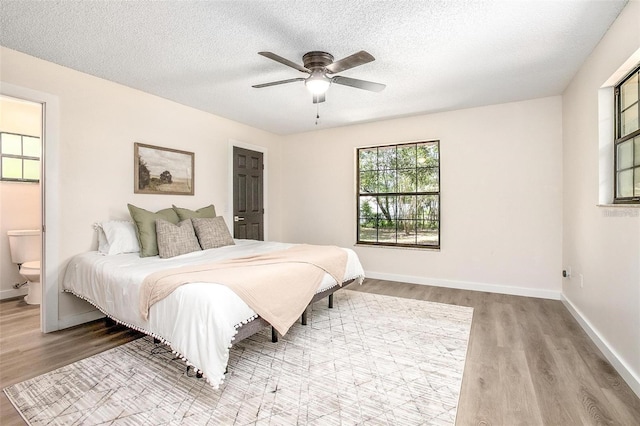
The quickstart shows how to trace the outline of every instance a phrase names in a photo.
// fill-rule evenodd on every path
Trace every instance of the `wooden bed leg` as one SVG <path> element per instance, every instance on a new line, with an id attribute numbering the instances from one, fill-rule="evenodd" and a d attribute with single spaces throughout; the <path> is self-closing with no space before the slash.
<path id="1" fill-rule="evenodd" d="M 105 317 L 105 326 L 107 327 L 111 327 L 116 325 L 116 322 L 112 319 L 108 317 Z"/>
<path id="2" fill-rule="evenodd" d="M 329 301 L 328 302 L 328 306 L 330 309 L 333 308 L 333 293 L 328 296 Z"/>
<path id="3" fill-rule="evenodd" d="M 159 343 L 160 345 L 160 340 L 154 337 L 153 340 L 154 344 L 158 345 Z"/>
<path id="4" fill-rule="evenodd" d="M 307 325 L 307 312 L 305 308 L 305 312 L 304 310 L 301 317 L 301 324 L 303 325 Z"/>
<path id="5" fill-rule="evenodd" d="M 273 326 L 271 327 L 272 333 L 272 341 L 273 343 L 277 343 L 278 341 L 278 336 L 277 332 Z"/>

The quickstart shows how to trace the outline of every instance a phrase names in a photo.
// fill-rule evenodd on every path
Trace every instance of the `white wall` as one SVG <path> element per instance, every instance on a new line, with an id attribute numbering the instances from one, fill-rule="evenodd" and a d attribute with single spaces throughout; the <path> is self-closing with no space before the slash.
<path id="1" fill-rule="evenodd" d="M 385 121 L 288 136 L 284 139 L 283 162 L 287 166 L 283 176 L 283 236 L 289 241 L 353 246 L 356 236 L 355 148 L 410 141 L 439 139 L 441 154 L 441 251 L 433 251 L 359 246 L 355 248 L 369 276 L 412 282 L 554 298 L 559 298 L 561 286 L 562 191 L 561 100 L 559 96 L 542 99 Z"/>
<path id="2" fill-rule="evenodd" d="M 17 266 L 11 262 L 7 231 L 18 229 L 40 229 L 41 222 L 40 184 L 34 183 L 0 181 L 0 299 L 26 294 L 27 288 L 26 286 L 18 290 L 13 289 L 13 284 L 25 281 L 19 275 Z M 39 104 L 23 102 L 5 97 L 0 97 L 0 131 L 36 136 L 41 136 L 41 108 Z"/>
<path id="3" fill-rule="evenodd" d="M 640 46 L 640 1 L 631 0 L 584 64 L 563 95 L 564 182 L 563 265 L 572 267 L 573 278 L 563 282 L 563 294 L 569 306 L 632 386 L 640 395 L 640 226 L 639 209 L 628 209 L 597 207 L 599 196 L 599 142 L 598 89 Z M 580 274 L 584 284 L 580 287 Z"/>
<path id="4" fill-rule="evenodd" d="M 61 207 L 60 232 L 63 237 L 59 243 L 60 275 L 71 256 L 95 248 L 95 236 L 91 225 L 97 221 L 128 218 L 127 202 L 151 210 L 155 210 L 176 205 L 188 208 L 198 208 L 214 203 L 219 214 L 230 215 L 230 208 L 227 204 L 229 187 L 228 160 L 230 139 L 265 147 L 268 151 L 269 163 L 265 165 L 269 178 L 269 221 L 266 225 L 273 240 L 280 237 L 280 218 L 277 196 L 279 191 L 280 149 L 278 136 L 262 131 L 117 84 L 50 63 L 6 48 L 1 48 L 0 75 L 3 82 L 58 96 L 60 112 L 60 184 L 58 188 L 47 188 L 58 194 Z M 195 196 L 133 194 L 133 142 L 138 142 L 195 152 Z M 59 315 L 65 325 L 73 322 L 67 318 L 92 310 L 89 305 L 68 294 L 60 294 Z"/>

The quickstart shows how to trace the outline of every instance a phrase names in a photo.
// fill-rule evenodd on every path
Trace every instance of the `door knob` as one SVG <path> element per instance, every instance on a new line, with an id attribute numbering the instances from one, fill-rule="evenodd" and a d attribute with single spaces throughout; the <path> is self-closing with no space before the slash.
<path id="1" fill-rule="evenodd" d="M 244 217 L 234 216 L 234 222 L 243 221 L 246 219 Z"/>

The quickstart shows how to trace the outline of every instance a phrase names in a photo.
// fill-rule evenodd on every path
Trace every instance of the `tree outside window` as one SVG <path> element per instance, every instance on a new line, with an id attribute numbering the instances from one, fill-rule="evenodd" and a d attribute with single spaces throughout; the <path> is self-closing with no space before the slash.
<path id="1" fill-rule="evenodd" d="M 424 141 L 420 142 L 358 149 L 357 155 L 358 161 L 358 229 L 357 240 L 358 244 L 436 248 L 440 247 L 440 184 L 439 141 Z"/>

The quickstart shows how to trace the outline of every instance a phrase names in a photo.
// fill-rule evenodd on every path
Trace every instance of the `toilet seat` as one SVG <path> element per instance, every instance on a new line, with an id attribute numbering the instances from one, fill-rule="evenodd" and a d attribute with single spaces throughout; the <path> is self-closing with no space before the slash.
<path id="1" fill-rule="evenodd" d="M 30 261 L 22 264 L 20 268 L 21 272 L 23 270 L 27 271 L 28 270 L 40 270 L 41 265 L 41 261 Z"/>

